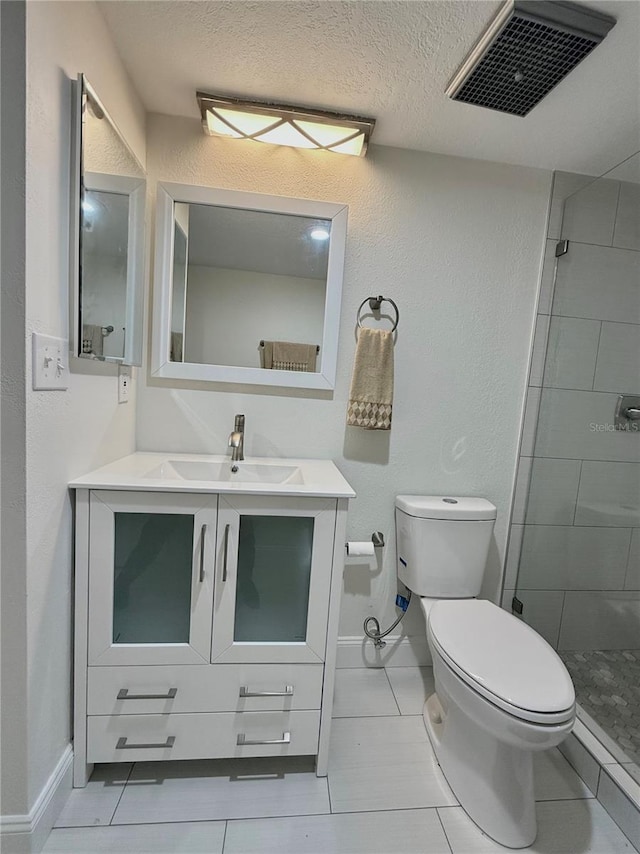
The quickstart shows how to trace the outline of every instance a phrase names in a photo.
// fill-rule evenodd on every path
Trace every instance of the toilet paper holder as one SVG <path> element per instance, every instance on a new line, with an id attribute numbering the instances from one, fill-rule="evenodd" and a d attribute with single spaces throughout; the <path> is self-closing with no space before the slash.
<path id="1" fill-rule="evenodd" d="M 383 533 L 379 531 L 372 533 L 371 538 L 374 548 L 381 548 L 385 546 L 385 541 Z M 348 543 L 345 543 L 345 549 L 349 550 L 348 549 Z"/>

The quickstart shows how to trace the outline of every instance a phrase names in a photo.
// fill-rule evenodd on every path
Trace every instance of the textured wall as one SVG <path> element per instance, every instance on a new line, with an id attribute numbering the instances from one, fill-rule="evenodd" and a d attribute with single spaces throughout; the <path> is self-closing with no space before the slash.
<path id="1" fill-rule="evenodd" d="M 144 114 L 123 70 L 102 16 L 93 2 L 30 2 L 27 7 L 27 72 L 28 94 L 27 135 L 26 307 L 27 386 L 27 517 L 29 790 L 32 805 L 70 740 L 70 697 L 72 542 L 72 507 L 66 484 L 71 478 L 131 451 L 134 446 L 135 403 L 118 407 L 116 369 L 103 365 L 73 365 L 67 391 L 32 392 L 30 388 L 30 341 L 32 331 L 68 337 L 68 264 L 70 93 L 69 79 L 84 71 L 141 160 L 145 157 Z"/>
<path id="2" fill-rule="evenodd" d="M 380 529 L 389 542 L 379 567 L 355 563 L 346 568 L 340 633 L 344 636 L 359 636 L 363 617 L 374 611 L 387 620 L 394 614 L 395 579 L 393 501 L 398 492 L 487 495 L 498 505 L 498 520 L 487 573 L 486 596 L 497 597 L 504 549 L 549 193 L 549 172 L 372 146 L 366 160 L 205 138 L 197 121 L 156 115 L 148 117 L 148 181 L 167 180 L 319 199 L 350 205 L 336 391 L 333 395 L 141 379 L 138 394 L 138 449 L 224 453 L 235 412 L 246 413 L 248 455 L 332 457 L 357 491 L 349 517 L 349 538 L 361 539 Z M 345 413 L 355 341 L 355 313 L 360 302 L 371 293 L 384 293 L 397 301 L 401 314 L 396 350 L 396 381 L 393 428 L 389 434 L 345 427 Z M 411 633 L 425 633 L 417 608 L 405 621 Z"/>

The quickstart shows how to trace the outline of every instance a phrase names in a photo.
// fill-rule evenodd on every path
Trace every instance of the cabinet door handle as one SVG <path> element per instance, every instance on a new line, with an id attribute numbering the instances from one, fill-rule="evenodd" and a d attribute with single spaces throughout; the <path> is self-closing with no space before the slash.
<path id="1" fill-rule="evenodd" d="M 173 699 L 177 693 L 177 688 L 170 688 L 166 694 L 130 694 L 128 688 L 121 688 L 117 695 L 117 700 L 135 700 L 158 699 Z"/>
<path id="2" fill-rule="evenodd" d="M 228 547 L 229 541 L 229 536 L 231 525 L 226 523 L 225 527 L 224 538 L 223 561 L 222 581 L 225 582 L 227 581 Z"/>
<path id="3" fill-rule="evenodd" d="M 201 529 L 200 544 L 200 562 L 199 579 L 200 583 L 204 582 L 205 574 L 204 564 L 205 550 L 205 541 L 207 528 L 207 524 L 203 524 Z"/>
<path id="4" fill-rule="evenodd" d="M 237 735 L 237 745 L 241 746 L 244 745 L 266 745 L 285 744 L 289 744 L 291 740 L 290 732 L 283 732 L 282 738 L 274 739 L 252 740 L 246 739 L 244 732 Z"/>
<path id="5" fill-rule="evenodd" d="M 287 685 L 283 691 L 250 691 L 248 686 L 240 686 L 239 697 L 243 698 L 248 697 L 270 697 L 289 696 L 293 696 L 294 692 L 293 686 Z"/>
<path id="6" fill-rule="evenodd" d="M 175 743 L 175 736 L 168 736 L 165 743 L 127 743 L 127 737 L 120 737 L 117 742 L 116 747 L 117 750 L 126 749 L 145 749 L 172 748 Z"/>

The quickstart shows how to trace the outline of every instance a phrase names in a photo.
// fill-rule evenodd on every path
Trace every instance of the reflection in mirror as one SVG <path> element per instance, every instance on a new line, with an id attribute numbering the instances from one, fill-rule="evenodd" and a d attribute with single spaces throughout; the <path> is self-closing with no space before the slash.
<path id="1" fill-rule="evenodd" d="M 174 208 L 175 223 L 170 360 L 194 363 L 314 372 L 323 335 L 329 241 L 331 229 L 330 220 L 275 213 L 177 202 Z"/>
<path id="2" fill-rule="evenodd" d="M 151 371 L 154 376 L 311 388 L 333 388 L 335 373 L 347 212 L 345 205 L 164 183 L 158 185 L 155 304 Z"/>
<path id="3" fill-rule="evenodd" d="M 144 232 L 144 170 L 121 136 L 86 80 L 81 76 L 77 85 L 78 100 L 76 107 L 79 118 L 76 139 L 79 154 L 75 159 L 74 175 L 77 191 L 73 195 L 72 223 L 77 227 L 77 240 L 73 240 L 72 317 L 72 349 L 75 356 L 140 365 L 141 348 L 140 335 L 142 283 L 142 260 Z"/>

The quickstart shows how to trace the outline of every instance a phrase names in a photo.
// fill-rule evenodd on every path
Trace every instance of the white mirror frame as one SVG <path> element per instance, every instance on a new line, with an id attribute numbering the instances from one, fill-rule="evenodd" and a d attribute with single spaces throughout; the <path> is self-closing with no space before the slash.
<path id="1" fill-rule="evenodd" d="M 335 385 L 348 207 L 341 204 L 165 182 L 157 184 L 155 262 L 151 359 L 151 375 L 158 378 L 297 388 L 332 390 Z M 328 259 L 323 335 L 320 353 L 320 370 L 314 373 L 169 361 L 174 229 L 174 206 L 176 202 L 219 206 L 332 220 Z"/>
<path id="2" fill-rule="evenodd" d="M 139 163 L 137 158 L 84 76 L 80 74 L 77 80 L 72 81 L 73 93 L 71 162 L 70 258 L 69 345 L 71 357 L 135 366 L 142 365 L 143 335 L 145 236 L 146 179 L 94 173 L 83 173 L 82 147 L 83 143 L 83 99 L 86 92 L 99 104 L 107 119 L 132 157 Z M 83 185 L 86 189 L 129 195 L 127 262 L 127 292 L 125 314 L 125 336 L 123 357 L 111 356 L 97 356 L 82 353 L 81 314 L 81 235 L 82 219 L 81 212 Z"/>

